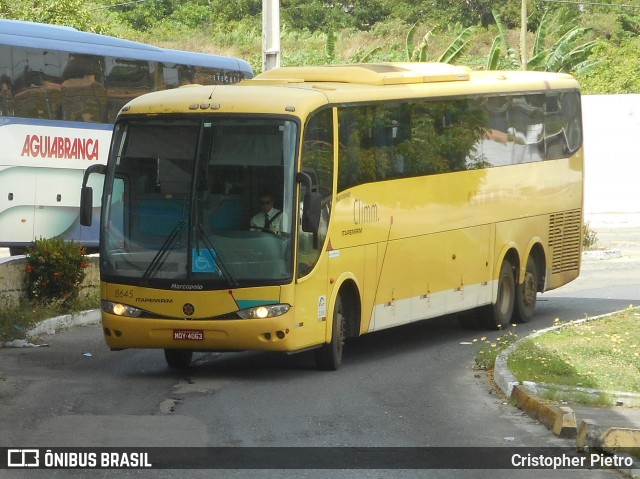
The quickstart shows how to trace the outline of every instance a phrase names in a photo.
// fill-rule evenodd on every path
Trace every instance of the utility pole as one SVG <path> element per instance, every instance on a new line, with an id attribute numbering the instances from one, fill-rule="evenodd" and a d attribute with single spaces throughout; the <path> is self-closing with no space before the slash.
<path id="1" fill-rule="evenodd" d="M 527 70 L 528 59 L 527 56 L 527 40 L 526 42 L 527 34 L 527 0 L 521 0 L 521 21 L 520 44 L 521 70 Z"/>
<path id="2" fill-rule="evenodd" d="M 280 66 L 280 27 L 279 0 L 262 0 L 262 68 L 264 72 Z"/>

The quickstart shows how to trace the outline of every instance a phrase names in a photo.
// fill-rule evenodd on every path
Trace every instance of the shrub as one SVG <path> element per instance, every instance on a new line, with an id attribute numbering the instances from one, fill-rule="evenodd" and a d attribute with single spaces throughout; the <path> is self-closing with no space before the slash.
<path id="1" fill-rule="evenodd" d="M 597 233 L 591 228 L 589 223 L 585 222 L 583 226 L 583 234 L 582 241 L 583 249 L 589 249 L 594 247 L 598 241 L 597 237 Z"/>
<path id="2" fill-rule="evenodd" d="M 69 305 L 77 299 L 80 290 L 80 286 L 86 275 L 85 269 L 89 264 L 86 260 L 84 247 L 72 241 L 67 243 L 59 238 L 36 240 L 27 250 L 26 262 L 27 284 L 27 294 L 30 300 L 38 302 L 47 302 L 58 301 L 65 305 Z"/>

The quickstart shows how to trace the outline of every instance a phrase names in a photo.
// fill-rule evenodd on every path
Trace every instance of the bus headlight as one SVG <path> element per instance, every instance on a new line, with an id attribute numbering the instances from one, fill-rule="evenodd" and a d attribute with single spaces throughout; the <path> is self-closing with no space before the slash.
<path id="1" fill-rule="evenodd" d="M 131 317 L 138 317 L 144 312 L 141 309 L 131 306 L 120 303 L 116 303 L 109 301 L 101 301 L 102 310 L 108 313 L 120 316 Z"/>
<path id="2" fill-rule="evenodd" d="M 290 308 L 290 304 L 276 304 L 274 305 L 265 305 L 249 308 L 243 310 L 237 311 L 238 316 L 243 319 L 261 319 L 278 316 L 282 315 L 288 312 Z"/>

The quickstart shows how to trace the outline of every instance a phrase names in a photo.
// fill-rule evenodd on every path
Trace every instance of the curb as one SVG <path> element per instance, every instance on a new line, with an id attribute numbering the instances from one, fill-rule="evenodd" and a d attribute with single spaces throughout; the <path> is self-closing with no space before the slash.
<path id="1" fill-rule="evenodd" d="M 28 331 L 26 334 L 27 339 L 9 341 L 4 343 L 0 342 L 0 348 L 4 347 L 11 348 L 36 347 L 41 347 L 47 345 L 30 342 L 42 335 L 54 335 L 59 331 L 67 329 L 76 326 L 81 326 L 95 324 L 101 322 L 101 314 L 99 309 L 93 310 L 88 310 L 73 314 L 60 316 L 48 319 L 41 322 L 34 328 Z"/>
<path id="2" fill-rule="evenodd" d="M 529 416 L 544 425 L 560 438 L 575 439 L 577 448 L 581 452 L 588 449 L 618 456 L 631 457 L 633 462 L 630 468 L 615 468 L 620 472 L 630 478 L 640 478 L 640 460 L 625 453 L 628 449 L 640 450 L 640 429 L 602 426 L 592 419 L 584 419 L 578 420 L 572 408 L 558 405 L 543 399 L 535 393 L 545 386 L 527 382 L 522 385 L 509 370 L 507 364 L 508 357 L 518 346 L 523 341 L 565 326 L 557 325 L 533 333 L 516 341 L 500 353 L 496 359 L 494 370 L 494 381 L 505 396 L 511 399 L 515 405 Z M 612 313 L 573 322 L 577 323 L 595 320 L 616 313 Z M 637 400 L 640 395 L 625 393 Z"/>
<path id="3" fill-rule="evenodd" d="M 605 260 L 618 258 L 622 257 L 622 252 L 618 249 L 611 249 L 607 250 L 588 250 L 582 252 L 582 260 Z"/>

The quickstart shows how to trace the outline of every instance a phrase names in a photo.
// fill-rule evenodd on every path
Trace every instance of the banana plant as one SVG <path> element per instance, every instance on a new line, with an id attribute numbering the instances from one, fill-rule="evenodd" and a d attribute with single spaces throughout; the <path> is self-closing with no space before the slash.
<path id="1" fill-rule="evenodd" d="M 535 34 L 535 39 L 532 52 L 526 64 L 526 70 L 565 72 L 583 72 L 594 67 L 597 63 L 588 58 L 596 41 L 589 41 L 576 45 L 580 38 L 590 31 L 585 27 L 574 26 L 567 31 L 550 47 L 546 47 L 547 40 L 550 36 L 550 23 L 546 14 L 542 18 Z M 498 30 L 498 34 L 494 40 L 485 66 L 487 70 L 495 70 L 501 67 L 508 69 L 522 69 L 522 58 L 510 44 L 508 38 L 508 30 L 497 12 L 492 11 Z M 500 58 L 504 58 L 504 63 L 500 62 Z"/>
<path id="2" fill-rule="evenodd" d="M 461 56 L 464 51 L 469 44 L 469 40 L 475 31 L 475 27 L 467 27 L 458 36 L 438 58 L 436 61 L 444 63 L 451 63 Z"/>
<path id="3" fill-rule="evenodd" d="M 433 33 L 433 29 L 427 31 L 417 46 L 414 42 L 418 24 L 416 23 L 412 25 L 407 34 L 405 42 L 406 46 L 406 55 L 407 61 L 414 61 L 425 62 L 429 58 L 428 54 L 429 40 Z M 475 31 L 475 27 L 469 27 L 464 29 L 442 53 L 436 58 L 435 62 L 449 63 L 453 63 L 456 59 L 460 57 L 468 45 L 470 38 Z"/>

